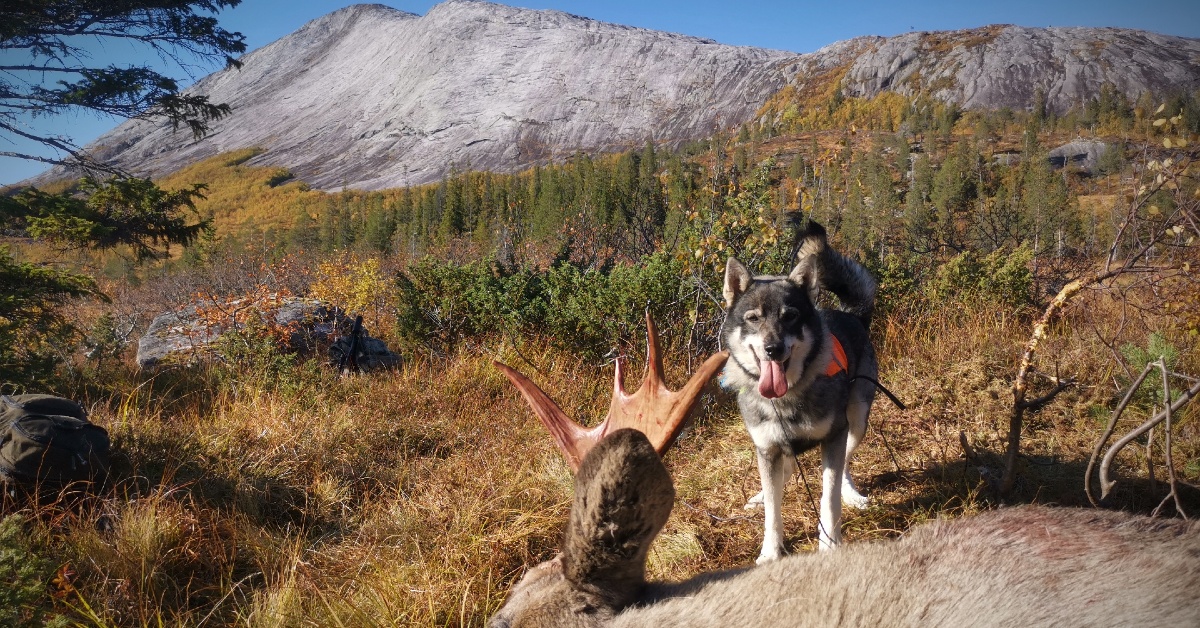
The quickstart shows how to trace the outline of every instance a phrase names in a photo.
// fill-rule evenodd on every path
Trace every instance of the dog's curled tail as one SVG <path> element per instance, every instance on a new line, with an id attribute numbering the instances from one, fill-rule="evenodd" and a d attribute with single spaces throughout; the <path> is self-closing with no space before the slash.
<path id="1" fill-rule="evenodd" d="M 840 301 L 842 310 L 857 316 L 868 329 L 875 305 L 877 283 L 867 269 L 857 262 L 842 255 L 828 246 L 826 229 L 816 222 L 809 220 L 803 229 L 797 228 L 796 258 L 803 271 L 815 278 L 816 285 L 835 294 Z"/>

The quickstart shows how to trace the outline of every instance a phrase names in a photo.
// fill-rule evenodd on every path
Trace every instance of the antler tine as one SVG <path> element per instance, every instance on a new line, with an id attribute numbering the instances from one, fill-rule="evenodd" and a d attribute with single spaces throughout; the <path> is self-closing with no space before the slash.
<path id="1" fill-rule="evenodd" d="M 657 329 L 651 316 L 649 308 L 645 309 L 645 315 L 647 326 L 647 370 L 644 379 L 645 384 L 652 382 L 665 390 L 665 386 L 663 378 L 664 370 L 659 345 Z"/>
<path id="2" fill-rule="evenodd" d="M 518 371 L 498 361 L 494 361 L 494 365 L 502 371 L 517 388 L 548 431 L 573 470 L 577 470 L 588 450 L 602 437 L 605 423 L 588 430 L 568 417 L 551 398 L 534 383 Z"/>
<path id="3" fill-rule="evenodd" d="M 633 428 L 643 432 L 661 456 L 672 445 L 682 430 L 699 396 L 709 381 L 723 366 L 728 357 L 728 352 L 720 352 L 709 357 L 679 391 L 671 392 L 663 382 L 663 370 L 657 330 L 647 310 L 647 367 L 641 386 L 633 395 L 625 393 L 623 385 L 624 368 L 623 359 L 618 359 L 615 370 L 613 397 L 608 414 L 600 424 L 589 429 L 572 420 L 533 382 L 517 371 L 499 362 L 494 362 L 518 389 L 549 432 L 573 470 L 577 470 L 586 453 L 609 432 L 624 428 Z"/>

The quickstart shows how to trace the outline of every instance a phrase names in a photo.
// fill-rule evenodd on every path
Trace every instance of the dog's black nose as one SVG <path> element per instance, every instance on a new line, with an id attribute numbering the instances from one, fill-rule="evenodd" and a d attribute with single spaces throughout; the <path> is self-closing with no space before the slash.
<path id="1" fill-rule="evenodd" d="M 768 359 L 778 361 L 782 359 L 784 355 L 784 344 L 781 342 L 769 342 L 764 344 L 764 350 Z"/>

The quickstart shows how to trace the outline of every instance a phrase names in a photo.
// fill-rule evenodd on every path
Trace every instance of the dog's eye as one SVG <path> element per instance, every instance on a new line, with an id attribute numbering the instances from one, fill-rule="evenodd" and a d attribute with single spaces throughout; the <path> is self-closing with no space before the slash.
<path id="1" fill-rule="evenodd" d="M 792 309 L 783 309 L 780 315 L 780 320 L 785 323 L 789 323 L 795 321 L 798 315 L 796 311 Z"/>
<path id="2" fill-rule="evenodd" d="M 759 313 L 755 311 L 751 311 L 744 314 L 744 321 L 748 323 L 756 323 L 760 321 L 761 317 Z"/>

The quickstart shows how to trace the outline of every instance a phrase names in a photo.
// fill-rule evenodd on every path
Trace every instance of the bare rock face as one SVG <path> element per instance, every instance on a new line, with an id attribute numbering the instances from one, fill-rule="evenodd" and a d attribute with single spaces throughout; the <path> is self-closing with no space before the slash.
<path id="1" fill-rule="evenodd" d="M 470 0 L 446 0 L 421 17 L 379 5 L 355 5 L 310 22 L 296 32 L 245 56 L 241 70 L 222 70 L 201 80 L 189 90 L 233 106 L 234 115 L 213 125 L 214 132 L 200 142 L 160 121 L 136 120 L 122 124 L 89 147 L 98 156 L 142 176 L 162 175 L 218 153 L 253 147 L 265 150 L 248 164 L 282 166 L 317 189 L 383 189 L 433 182 L 452 168 L 512 172 L 581 152 L 612 152 L 638 147 L 649 139 L 677 146 L 761 116 L 781 115 L 763 104 L 789 83 L 800 92 L 835 82 L 846 96 L 870 97 L 889 90 L 912 96 L 923 94 L 967 108 L 1030 108 L 1039 89 L 1048 109 L 1060 112 L 1096 96 L 1105 84 L 1134 99 L 1146 91 L 1160 96 L 1200 88 L 1200 40 L 1113 28 L 1036 28 L 993 26 L 961 31 L 910 33 L 890 38 L 862 37 L 840 42 L 806 55 L 719 44 L 708 40 L 599 22 L 555 11 L 535 11 Z M 53 171 L 38 181 L 65 176 Z"/>
<path id="2" fill-rule="evenodd" d="M 1057 169 L 1067 167 L 1071 167 L 1092 175 L 1095 172 L 1101 158 L 1110 150 L 1122 150 L 1121 147 L 1094 140 L 1078 139 L 1050 150 L 1047 156 L 1051 166 Z"/>
<path id="3" fill-rule="evenodd" d="M 1134 100 L 1144 92 L 1163 95 L 1200 89 L 1200 40 L 1118 28 L 1032 28 L 1008 25 L 994 25 L 976 29 L 946 32 L 915 32 L 889 38 L 859 38 L 823 49 L 811 55 L 827 64 L 854 55 L 842 86 L 847 96 L 873 96 L 887 89 L 911 96 L 923 93 L 943 101 L 956 103 L 965 108 L 996 108 L 1029 109 L 1039 88 L 1044 95 L 1047 108 L 1061 113 L 1096 96 L 1105 84 Z"/>
<path id="4" fill-rule="evenodd" d="M 298 31 L 244 57 L 242 69 L 223 70 L 201 80 L 190 89 L 231 105 L 235 114 L 213 125 L 215 132 L 199 142 L 159 121 L 129 121 L 96 141 L 92 148 L 99 154 L 141 175 L 163 174 L 215 154 L 251 146 L 267 150 L 249 163 L 284 166 L 316 188 L 382 189 L 435 181 L 450 168 L 512 171 L 581 151 L 615 151 L 642 145 L 647 139 L 676 142 L 706 137 L 716 129 L 750 119 L 768 96 L 784 85 L 788 75 L 780 63 L 796 56 L 791 53 L 717 44 L 707 40 L 604 23 L 554 11 L 534 11 L 466 0 L 448 0 L 421 17 L 379 5 L 355 5 L 311 22 Z"/>

